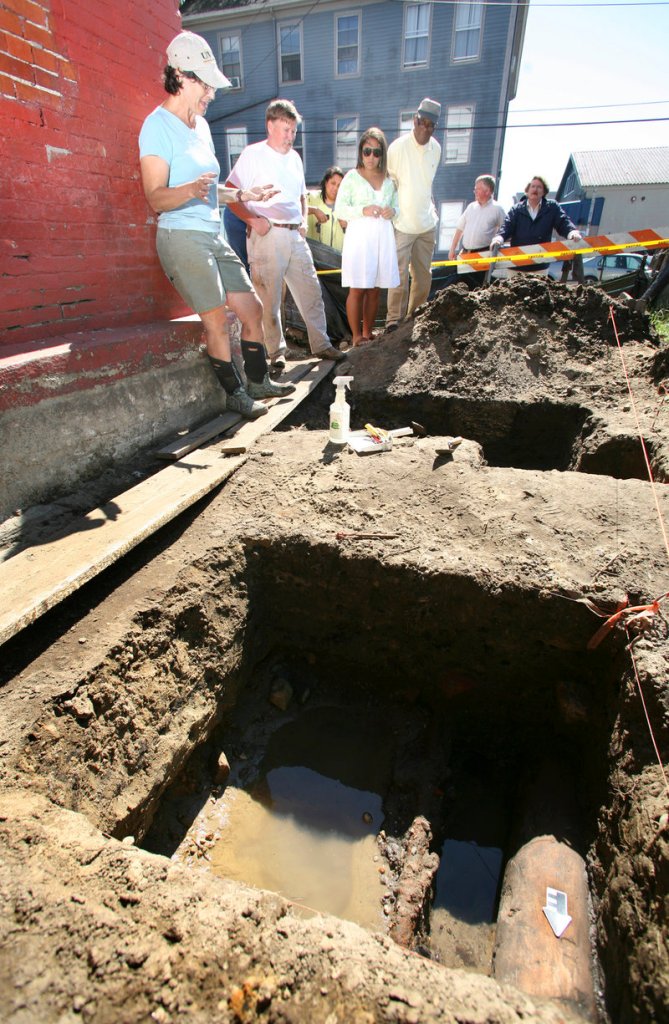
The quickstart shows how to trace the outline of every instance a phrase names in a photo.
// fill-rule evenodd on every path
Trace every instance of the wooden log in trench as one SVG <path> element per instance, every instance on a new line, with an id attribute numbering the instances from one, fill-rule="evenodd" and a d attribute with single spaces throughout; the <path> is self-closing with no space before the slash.
<path id="1" fill-rule="evenodd" d="M 511 984 L 531 995 L 570 1001 L 578 1006 L 588 1018 L 595 1020 L 595 1004 L 589 924 L 589 899 L 585 864 L 582 857 L 570 846 L 551 835 L 541 835 L 524 844 L 508 863 L 504 876 L 497 925 L 493 972 L 498 982 Z M 543 909 L 547 904 L 547 891 L 549 887 L 567 894 L 567 910 L 572 919 L 560 938 L 556 937 Z"/>

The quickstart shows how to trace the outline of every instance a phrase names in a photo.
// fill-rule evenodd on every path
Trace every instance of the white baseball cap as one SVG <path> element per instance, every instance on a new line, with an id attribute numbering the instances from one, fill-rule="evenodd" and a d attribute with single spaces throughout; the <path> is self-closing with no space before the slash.
<path id="1" fill-rule="evenodd" d="M 220 88 L 231 88 L 231 83 L 218 68 L 214 55 L 209 45 L 203 37 L 188 31 L 183 31 L 173 39 L 167 48 L 167 58 L 170 66 L 185 72 L 192 72 L 207 85 L 215 89 Z"/>

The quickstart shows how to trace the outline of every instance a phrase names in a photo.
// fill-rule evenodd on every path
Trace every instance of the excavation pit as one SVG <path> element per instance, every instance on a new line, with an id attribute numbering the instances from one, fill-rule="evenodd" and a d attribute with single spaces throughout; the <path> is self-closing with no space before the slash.
<path id="1" fill-rule="evenodd" d="M 324 544 L 315 548 L 294 542 L 248 547 L 244 555 L 252 570 L 237 703 L 166 796 L 147 840 L 147 848 L 202 870 L 278 892 L 301 912 L 325 912 L 353 920 L 447 965 L 493 975 L 494 926 L 504 863 L 534 837 L 550 833 L 584 855 L 595 837 L 607 733 L 593 728 L 594 707 L 610 705 L 618 685 L 612 650 L 596 658 L 564 641 L 590 621 L 586 609 L 562 599 L 514 588 L 493 595 L 463 576 L 392 570 L 373 559 L 348 557 Z M 526 789 L 539 774 L 546 780 L 530 825 L 526 824 Z M 222 752 L 232 768 L 225 786 L 213 784 Z M 572 996 L 592 1018 L 592 993 Z M 574 799 L 572 765 L 580 764 L 578 799 Z M 190 645 L 202 642 L 191 627 Z M 359 596 L 364 585 L 368 598 L 361 607 Z M 586 964 L 595 952 L 582 949 Z M 579 906 L 589 923 L 590 907 Z"/>
<path id="2" fill-rule="evenodd" d="M 652 522 L 657 505 L 667 520 L 667 492 L 623 472 L 544 471 L 491 465 L 490 448 L 470 436 L 446 459 L 437 422 L 429 434 L 367 459 L 331 447 L 325 429 L 289 430 L 265 438 L 219 492 L 3 649 L 1 884 L 12 927 L 2 948 L 10 983 L 2 989 L 9 1020 L 101 1020 L 321 1022 L 432 1024 L 443 1020 L 648 1023 L 666 1018 L 669 1001 L 666 895 L 669 879 L 666 783 L 653 743 L 667 764 L 667 637 L 662 618 L 650 613 L 637 636 L 623 614 L 592 650 L 588 643 L 623 599 L 644 606 L 666 592 L 666 549 Z M 566 405 L 593 415 L 590 434 L 576 419 L 565 432 L 583 437 L 579 470 L 632 430 L 609 346 L 587 336 L 601 300 L 577 294 L 578 327 L 567 324 L 558 294 L 523 284 L 515 298 L 527 303 L 522 324 L 495 292 L 465 309 L 434 307 L 381 345 L 350 356 L 361 404 L 387 393 L 379 417 L 410 395 L 442 400 L 435 366 L 456 365 L 448 380 L 482 421 L 482 377 L 496 384 L 495 402 L 539 408 Z M 326 833 L 320 813 L 339 785 L 354 789 L 343 815 L 356 821 L 346 841 L 372 839 L 376 886 L 370 906 L 380 911 L 381 925 L 362 928 L 347 920 L 346 896 L 328 914 L 299 908 L 282 896 L 212 872 L 216 829 L 204 821 L 234 790 L 266 811 L 276 774 L 298 768 L 297 804 L 321 802 L 311 831 Z M 570 994 L 533 988 L 523 970 L 544 938 L 552 954 L 581 945 L 602 971 L 589 994 L 579 981 Z M 666 431 L 657 415 L 658 353 L 628 317 L 625 345 L 642 396 L 642 420 L 658 471 L 666 464 Z M 518 943 L 509 932 L 522 918 L 518 881 L 533 875 L 536 858 L 551 865 Z M 556 939 L 543 910 L 550 884 L 566 892 L 572 923 Z M 571 854 L 586 864 L 585 896 L 558 878 L 555 857 Z M 478 317 L 487 311 L 499 319 L 502 341 L 486 349 Z M 523 345 L 540 331 L 547 355 L 542 369 Z M 310 772 L 326 779 L 315 797 Z M 297 836 L 283 844 L 297 860 Z M 304 736 L 328 740 L 309 749 Z"/>
<path id="3" fill-rule="evenodd" d="M 354 378 L 350 391 L 353 426 L 369 422 L 392 429 L 417 421 L 428 434 L 463 436 L 479 444 L 485 462 L 490 466 L 545 471 L 572 471 L 624 479 L 648 480 L 648 465 L 657 482 L 669 481 L 669 468 L 663 412 L 669 369 L 666 348 L 659 347 L 648 324 L 622 303 L 613 302 L 598 289 L 583 286 L 573 290 L 527 277 L 470 293 L 464 285 L 446 288 L 390 336 L 383 335 L 367 349 L 349 351 L 346 372 Z M 324 388 L 296 411 L 286 425 L 325 428 L 333 390 Z M 626 377 L 633 379 L 634 392 L 627 386 Z M 648 415 L 639 418 L 639 404 Z"/>
<path id="4" fill-rule="evenodd" d="M 172 919 L 163 902 L 184 908 L 165 934 L 190 935 L 192 892 L 207 915 L 224 914 L 203 941 L 229 951 L 215 970 L 235 984 L 276 957 L 276 928 L 291 936 L 286 949 L 311 949 L 286 970 L 304 996 L 343 1009 L 352 949 L 365 949 L 360 1006 L 369 1005 L 369 985 L 401 984 L 413 991 L 413 970 L 440 1002 L 422 1016 L 436 1021 L 456 996 L 438 995 L 453 969 L 460 986 L 496 986 L 479 993 L 492 1008 L 508 988 L 533 1019 L 549 1021 L 554 999 L 564 1020 L 597 1019 L 592 993 L 526 992 L 526 979 L 497 988 L 500 933 L 508 924 L 505 878 L 519 855 L 551 837 L 587 862 L 592 909 L 565 884 L 571 916 L 586 926 L 585 957 L 597 956 L 604 979 L 603 1006 L 635 1008 L 626 1019 L 650 1021 L 664 1003 L 664 971 L 658 945 L 634 945 L 662 926 L 656 890 L 640 880 L 633 890 L 636 916 L 629 917 L 618 877 L 645 871 L 647 842 L 655 836 L 663 852 L 661 790 L 633 685 L 624 631 L 614 629 L 594 651 L 586 647 L 601 623 L 590 602 L 612 611 L 622 589 L 628 591 L 639 566 L 634 544 L 640 507 L 651 507 L 647 484 L 591 477 L 584 491 L 583 475 L 512 471 L 482 466 L 478 447 L 466 439 L 447 462 L 434 459 L 442 440 L 428 437 L 367 460 L 341 451 L 330 457 L 325 432 L 295 431 L 275 435 L 269 455 L 253 457 L 206 507 L 114 589 L 104 580 L 83 590 L 76 624 L 7 683 L 14 718 L 6 719 L 5 778 L 29 778 L 32 795 L 73 810 L 110 835 L 110 862 L 120 865 L 135 852 L 158 877 L 149 890 L 159 919 L 151 925 L 132 872 L 115 867 L 106 884 L 150 931 Z M 228 787 L 251 791 L 279 768 L 300 767 L 379 799 L 347 814 L 370 815 L 374 852 L 366 865 L 381 876 L 368 909 L 383 919 L 352 935 L 342 899 L 328 919 L 290 904 L 294 890 L 273 897 L 212 873 L 217 825 L 205 817 L 217 808 L 221 750 L 233 769 Z M 656 727 L 661 718 L 660 632 L 640 638 L 635 646 Z M 648 593 L 659 591 L 663 571 L 662 548 L 650 536 L 643 564 Z M 345 756 L 336 769 L 323 763 L 352 742 L 367 758 L 360 771 Z M 543 913 L 545 885 L 530 934 L 554 940 Z M 89 879 L 71 866 L 76 893 L 98 901 Z M 333 985 L 326 964 L 342 948 L 341 981 Z M 466 894 L 464 887 L 475 858 L 487 868 Z M 421 955 L 399 966 L 394 951 L 405 947 Z M 204 984 L 204 967 L 192 965 L 193 984 Z M 323 927 L 331 935 L 328 954 L 319 952 Z M 156 855 L 135 849 L 145 835 Z M 635 830 L 648 813 L 653 833 Z M 321 1019 L 312 1003 L 301 1019 Z M 309 752 L 304 736 L 325 741 Z"/>

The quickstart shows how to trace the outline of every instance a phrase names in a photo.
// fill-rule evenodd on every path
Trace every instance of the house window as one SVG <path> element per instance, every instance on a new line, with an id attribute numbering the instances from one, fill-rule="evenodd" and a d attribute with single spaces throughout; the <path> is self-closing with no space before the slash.
<path id="1" fill-rule="evenodd" d="M 238 157 L 247 144 L 247 133 L 245 128 L 227 128 L 225 134 L 227 143 L 228 161 L 229 166 L 228 173 L 232 171 L 234 165 Z"/>
<path id="2" fill-rule="evenodd" d="M 576 172 L 572 171 L 567 178 L 563 195 L 569 195 L 575 191 L 576 185 Z"/>
<path id="3" fill-rule="evenodd" d="M 441 202 L 440 207 L 439 226 L 438 243 L 437 248 L 441 251 L 448 251 L 455 233 L 457 222 L 465 205 L 461 202 Z"/>
<path id="4" fill-rule="evenodd" d="M 241 89 L 242 85 L 241 54 L 241 39 L 239 33 L 219 36 L 220 66 L 223 73 L 230 81 L 233 89 Z"/>
<path id="5" fill-rule="evenodd" d="M 278 37 L 281 83 L 284 84 L 302 81 L 302 26 L 300 21 L 286 22 L 278 24 Z"/>
<path id="6" fill-rule="evenodd" d="M 480 58 L 482 17 L 483 8 L 482 4 L 460 2 L 456 5 L 455 14 L 453 49 L 453 60 L 458 61 L 476 59 Z"/>
<path id="7" fill-rule="evenodd" d="M 305 123 L 303 119 L 298 126 L 292 148 L 298 153 L 304 164 L 305 160 Z"/>
<path id="8" fill-rule="evenodd" d="M 470 159 L 472 131 L 474 119 L 474 105 L 468 105 L 448 107 L 446 122 L 444 153 L 444 164 L 459 164 L 468 163 Z"/>
<path id="9" fill-rule="evenodd" d="M 408 134 L 413 130 L 415 111 L 400 111 L 399 126 L 399 134 L 400 136 Z"/>
<path id="10" fill-rule="evenodd" d="M 336 77 L 344 77 L 358 75 L 360 71 L 360 14 L 348 14 L 336 17 Z"/>
<path id="11" fill-rule="evenodd" d="M 359 123 L 359 119 L 357 115 L 340 116 L 335 119 L 335 164 L 346 170 L 355 168 L 357 161 L 357 151 Z"/>
<path id="12" fill-rule="evenodd" d="M 404 37 L 403 46 L 403 68 L 425 67 L 428 63 L 429 51 L 429 38 L 431 11 L 431 3 L 415 3 L 405 5 Z"/>

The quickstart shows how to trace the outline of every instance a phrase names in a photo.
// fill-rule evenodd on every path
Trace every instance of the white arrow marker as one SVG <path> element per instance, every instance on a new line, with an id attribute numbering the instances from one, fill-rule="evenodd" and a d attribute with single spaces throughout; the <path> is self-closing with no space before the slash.
<path id="1" fill-rule="evenodd" d="M 573 919 L 567 912 L 567 893 L 547 886 L 546 893 L 546 906 L 543 907 L 543 911 L 556 937 L 560 938 Z"/>

